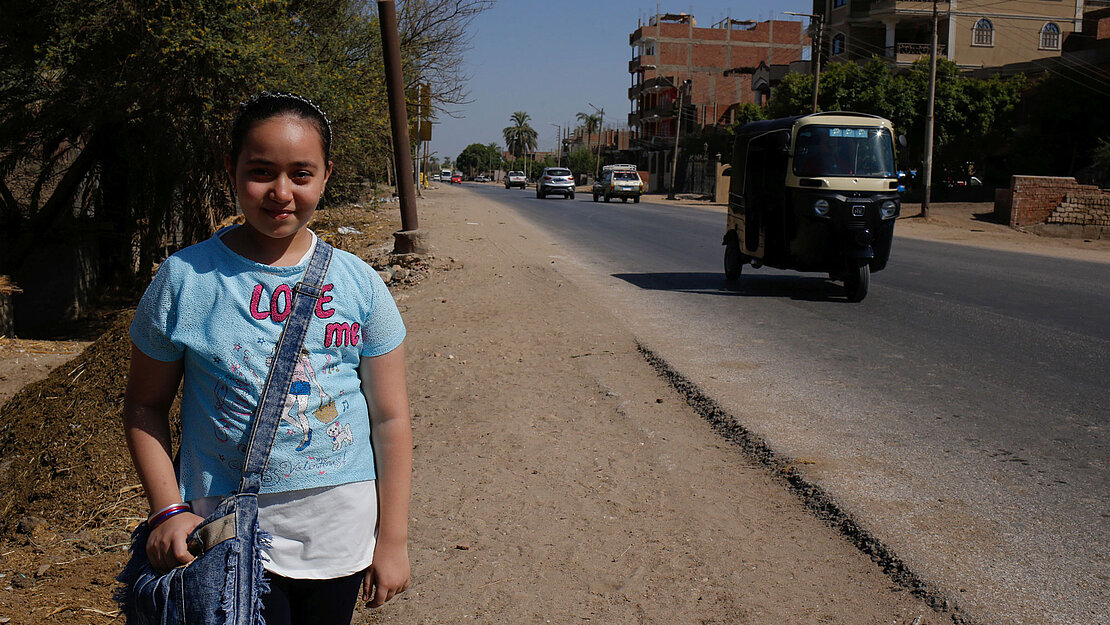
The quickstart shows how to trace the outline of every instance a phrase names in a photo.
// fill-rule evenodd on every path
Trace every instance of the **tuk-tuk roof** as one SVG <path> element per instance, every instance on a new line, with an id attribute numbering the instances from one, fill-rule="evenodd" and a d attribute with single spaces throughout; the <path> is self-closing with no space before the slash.
<path id="1" fill-rule="evenodd" d="M 751 122 L 740 127 L 736 133 L 737 138 L 744 135 L 761 135 L 768 132 L 784 129 L 791 129 L 797 124 L 805 125 L 819 123 L 844 124 L 858 123 L 862 119 L 878 120 L 881 125 L 890 125 L 889 121 L 884 118 L 875 115 L 855 112 L 835 111 L 814 113 L 768 120 L 762 120 Z"/>

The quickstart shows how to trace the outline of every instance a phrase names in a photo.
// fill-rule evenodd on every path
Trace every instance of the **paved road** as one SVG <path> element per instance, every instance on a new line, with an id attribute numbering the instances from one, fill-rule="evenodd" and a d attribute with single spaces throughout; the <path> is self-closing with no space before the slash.
<path id="1" fill-rule="evenodd" d="M 572 200 L 537 200 L 532 192 L 488 186 L 465 189 L 506 204 L 559 241 L 551 256 L 618 311 L 644 342 L 799 465 L 924 578 L 957 598 L 963 612 L 984 623 L 1110 623 L 1110 454 L 1106 441 L 1110 413 L 1110 266 L 899 238 L 887 270 L 873 275 L 870 294 L 862 304 L 847 304 L 838 285 L 817 275 L 746 268 L 739 289 L 727 288 L 721 270 L 723 215 L 720 211 L 670 205 L 660 202 L 594 204 L 585 193 Z"/>

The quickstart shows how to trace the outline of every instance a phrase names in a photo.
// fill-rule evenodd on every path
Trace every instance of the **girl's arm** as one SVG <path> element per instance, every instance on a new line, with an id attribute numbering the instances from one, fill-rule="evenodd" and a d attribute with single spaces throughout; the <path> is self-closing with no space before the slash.
<path id="1" fill-rule="evenodd" d="M 171 439 L 168 414 L 182 377 L 183 361 L 165 362 L 152 359 L 132 344 L 131 364 L 124 401 L 123 422 L 126 441 L 135 467 L 148 499 L 152 512 L 182 501 L 171 457 Z M 146 548 L 150 562 L 157 570 L 166 570 L 193 560 L 186 546 L 187 534 L 202 521 L 201 517 L 188 513 L 181 513 L 169 518 L 151 532 Z"/>
<path id="2" fill-rule="evenodd" d="M 410 568 L 407 546 L 412 459 L 412 437 L 405 371 L 404 345 L 386 354 L 361 359 L 359 370 L 363 391 L 369 407 L 372 441 L 376 466 L 379 507 L 379 529 L 372 564 L 365 574 L 362 597 L 370 607 L 378 607 L 405 590 L 409 582 Z"/>

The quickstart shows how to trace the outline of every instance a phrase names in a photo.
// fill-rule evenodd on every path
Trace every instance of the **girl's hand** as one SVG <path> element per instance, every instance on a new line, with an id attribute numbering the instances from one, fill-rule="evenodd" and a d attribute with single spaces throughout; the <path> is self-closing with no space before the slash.
<path id="1" fill-rule="evenodd" d="M 376 546 L 374 551 L 373 562 L 365 573 L 363 585 L 363 600 L 367 602 L 368 607 L 375 608 L 379 607 L 406 590 L 410 580 L 410 564 L 406 545 L 390 546 L 379 542 Z"/>
<path id="2" fill-rule="evenodd" d="M 148 558 L 155 570 L 163 572 L 192 561 L 194 557 L 189 551 L 186 545 L 187 536 L 205 519 L 190 512 L 184 512 L 168 518 L 151 532 L 148 538 L 146 549 Z"/>

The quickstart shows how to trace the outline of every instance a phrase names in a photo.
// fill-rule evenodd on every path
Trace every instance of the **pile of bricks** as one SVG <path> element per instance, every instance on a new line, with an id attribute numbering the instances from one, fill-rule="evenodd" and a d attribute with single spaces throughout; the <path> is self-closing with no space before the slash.
<path id="1" fill-rule="evenodd" d="M 1069 193 L 1048 218 L 1046 223 L 1053 224 L 1091 226 L 1097 226 L 1101 228 L 1110 229 L 1110 193 L 1097 190 L 1090 192 Z"/>
<path id="2" fill-rule="evenodd" d="M 1009 192 L 1001 191 L 996 197 L 996 213 L 1006 218 L 1011 227 L 1030 226 L 1040 224 L 1091 226 L 1110 228 L 1110 193 L 1101 190 L 1095 186 L 1078 184 L 1072 177 L 1024 176 L 1012 176 Z"/>

